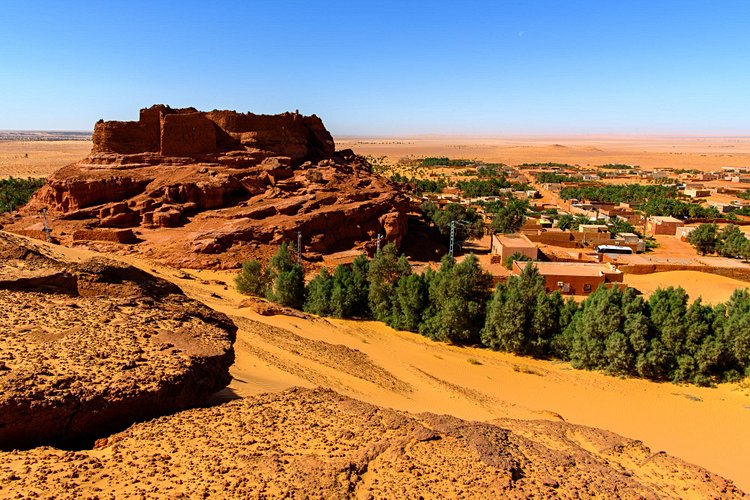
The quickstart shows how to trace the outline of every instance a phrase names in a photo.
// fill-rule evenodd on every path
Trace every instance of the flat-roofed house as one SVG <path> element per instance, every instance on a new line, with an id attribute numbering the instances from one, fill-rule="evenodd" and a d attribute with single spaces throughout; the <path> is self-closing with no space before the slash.
<path id="1" fill-rule="evenodd" d="M 511 271 L 518 276 L 527 265 L 534 265 L 545 280 L 545 289 L 549 292 L 557 290 L 564 294 L 577 295 L 588 295 L 601 285 L 616 286 L 622 286 L 623 278 L 623 273 L 610 263 L 548 262 L 533 262 L 515 261 Z"/>
<path id="2" fill-rule="evenodd" d="M 686 187 L 684 191 L 685 196 L 693 198 L 697 198 L 706 197 L 710 196 L 711 193 L 709 189 L 701 187 Z"/>
<path id="3" fill-rule="evenodd" d="M 538 248 L 526 235 L 520 234 L 503 235 L 493 234 L 491 242 L 492 247 L 490 252 L 494 255 L 498 255 L 502 261 L 517 253 L 527 257 L 532 260 L 538 259 Z"/>
<path id="4" fill-rule="evenodd" d="M 708 201 L 708 205 L 716 208 L 722 213 L 728 213 L 733 211 L 739 208 L 739 206 L 728 203 L 724 203 L 712 201 Z"/>
<path id="5" fill-rule="evenodd" d="M 609 229 L 606 225 L 602 224 L 579 224 L 579 232 L 589 234 L 604 233 L 608 233 Z"/>
<path id="6" fill-rule="evenodd" d="M 684 226 L 684 222 L 671 216 L 650 216 L 647 221 L 647 233 L 653 235 L 676 235 L 677 229 Z"/>
<path id="7" fill-rule="evenodd" d="M 634 252 L 641 252 L 645 251 L 645 243 L 637 234 L 633 233 L 618 233 L 616 236 L 616 240 L 621 241 L 621 244 L 632 248 Z"/>

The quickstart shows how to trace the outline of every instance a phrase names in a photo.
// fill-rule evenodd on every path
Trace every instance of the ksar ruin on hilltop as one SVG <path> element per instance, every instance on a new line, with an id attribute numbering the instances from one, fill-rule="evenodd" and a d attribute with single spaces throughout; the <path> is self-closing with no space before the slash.
<path id="1" fill-rule="evenodd" d="M 56 171 L 20 214 L 3 220 L 4 229 L 34 237 L 45 237 L 40 211 L 47 207 L 51 236 L 64 244 L 97 241 L 112 244 L 141 242 L 133 248 L 149 256 L 178 265 L 193 267 L 217 266 L 233 267 L 264 245 L 275 245 L 285 240 L 296 241 L 300 232 L 307 252 L 322 254 L 354 249 L 369 249 L 379 234 L 398 244 L 406 232 L 408 201 L 385 179 L 372 173 L 367 161 L 348 150 L 336 152 L 334 141 L 319 117 L 291 113 L 260 115 L 230 111 L 199 112 L 193 108 L 175 109 L 160 104 L 141 110 L 138 122 L 98 121 L 93 132 L 93 146 L 89 157 Z"/>

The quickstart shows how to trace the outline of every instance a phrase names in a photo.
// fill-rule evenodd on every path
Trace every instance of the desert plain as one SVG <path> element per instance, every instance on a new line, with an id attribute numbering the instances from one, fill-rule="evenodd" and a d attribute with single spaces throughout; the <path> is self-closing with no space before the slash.
<path id="1" fill-rule="evenodd" d="M 728 166 L 750 166 L 750 137 L 694 136 L 634 136 L 502 137 L 439 136 L 393 137 L 357 137 L 342 135 L 335 138 L 338 149 L 351 148 L 361 155 L 385 156 L 395 163 L 402 158 L 421 158 L 431 156 L 442 156 L 505 163 L 509 165 L 537 162 L 554 162 L 585 166 L 613 163 L 623 163 L 651 169 L 664 168 L 677 168 L 707 170 Z M 91 142 L 86 140 L 26 141 L 0 141 L 0 176 L 46 176 L 58 169 L 87 155 L 91 149 Z"/>
<path id="2" fill-rule="evenodd" d="M 177 285 L 190 297 L 231 318 L 238 327 L 230 387 L 214 396 L 217 401 L 254 397 L 267 393 L 279 393 L 294 387 L 325 388 L 367 403 L 414 414 L 429 412 L 514 427 L 533 436 L 535 432 L 507 419 L 565 422 L 602 429 L 643 442 L 655 455 L 661 451 L 732 480 L 739 488 L 750 491 L 750 386 L 747 382 L 708 388 L 612 377 L 602 373 L 574 370 L 566 363 L 531 359 L 470 347 L 460 347 L 434 342 L 415 334 L 396 331 L 377 322 L 317 318 L 304 314 L 261 314 L 233 289 L 234 271 L 175 269 L 136 256 L 110 255 Z M 336 137 L 337 148 L 391 160 L 439 156 L 516 164 L 531 162 L 559 162 L 584 166 L 618 162 L 652 168 L 716 169 L 725 166 L 750 166 L 750 137 L 618 137 L 592 136 L 588 137 L 526 137 L 489 138 L 455 137 L 384 138 Z M 30 142 L 0 142 L 0 177 L 45 176 L 89 153 L 90 141 Z M 702 295 L 709 304 L 726 300 L 734 289 L 748 285 L 742 281 L 689 271 L 632 277 L 632 284 L 647 294 L 659 286 L 684 286 L 693 298 Z M 584 449 L 600 452 L 595 443 L 583 433 L 567 435 Z M 646 460 L 630 465 L 636 474 L 654 474 Z M 313 403 L 327 405 L 336 412 L 336 400 L 324 397 Z M 133 462 L 123 466 L 135 475 L 138 463 Z M 88 257 L 87 250 L 76 249 L 81 259 Z M 679 496 L 680 484 L 669 495 Z"/>
<path id="3" fill-rule="evenodd" d="M 337 147 L 351 148 L 360 154 L 377 157 L 384 156 L 395 162 L 402 158 L 421 158 L 431 156 L 441 156 L 504 163 L 510 165 L 543 162 L 566 163 L 583 167 L 614 163 L 634 165 L 649 169 L 671 168 L 705 170 L 717 169 L 726 166 L 742 167 L 750 165 L 750 137 L 744 136 L 735 137 L 665 136 L 590 136 L 547 137 L 473 137 L 429 136 L 408 138 L 352 137 L 336 137 Z"/>

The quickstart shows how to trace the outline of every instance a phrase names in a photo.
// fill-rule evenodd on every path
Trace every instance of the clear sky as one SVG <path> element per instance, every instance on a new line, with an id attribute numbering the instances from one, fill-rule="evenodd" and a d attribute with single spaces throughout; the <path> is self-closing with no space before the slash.
<path id="1" fill-rule="evenodd" d="M 0 129 L 90 130 L 97 119 L 137 120 L 137 109 L 155 104 L 272 113 L 298 109 L 305 114 L 319 114 L 333 134 L 584 134 L 615 133 L 750 134 L 750 0 L 653 0 L 379 1 L 138 1 L 71 1 L 4 0 L 0 12 Z"/>

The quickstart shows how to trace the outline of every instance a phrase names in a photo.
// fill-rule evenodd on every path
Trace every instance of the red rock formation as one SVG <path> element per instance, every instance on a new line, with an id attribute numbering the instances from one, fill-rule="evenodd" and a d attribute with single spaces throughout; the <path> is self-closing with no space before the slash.
<path id="1" fill-rule="evenodd" d="M 31 201 L 20 219 L 0 221 L 11 231 L 28 230 L 30 225 L 38 223 L 38 209 L 48 207 L 53 234 L 66 244 L 73 231 L 101 228 L 135 228 L 141 241 L 135 248 L 169 262 L 198 267 L 217 264 L 216 255 L 222 253 L 219 266 L 235 266 L 246 257 L 251 245 L 265 245 L 296 238 L 300 230 L 306 250 L 319 253 L 370 247 L 378 233 L 399 244 L 406 231 L 407 200 L 386 179 L 372 174 L 366 161 L 347 150 L 336 154 L 333 140 L 318 117 L 289 113 L 277 115 L 259 115 L 229 111 L 200 112 L 192 108 L 178 109 L 158 105 L 141 110 L 138 122 L 97 122 L 90 157 L 57 171 Z"/>

